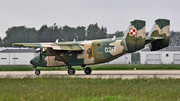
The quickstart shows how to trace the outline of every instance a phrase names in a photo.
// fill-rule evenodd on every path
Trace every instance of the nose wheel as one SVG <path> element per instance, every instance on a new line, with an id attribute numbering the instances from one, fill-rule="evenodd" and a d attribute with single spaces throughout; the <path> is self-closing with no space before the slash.
<path id="1" fill-rule="evenodd" d="M 36 69 L 35 72 L 36 75 L 40 75 L 40 70 L 38 69 Z"/>
<path id="2" fill-rule="evenodd" d="M 36 75 L 38 75 L 42 72 L 38 69 L 36 69 L 35 72 Z"/>
<path id="3" fill-rule="evenodd" d="M 37 66 L 33 66 L 33 72 L 34 70 L 36 75 L 40 75 L 40 70 L 35 68 L 37 68 Z"/>

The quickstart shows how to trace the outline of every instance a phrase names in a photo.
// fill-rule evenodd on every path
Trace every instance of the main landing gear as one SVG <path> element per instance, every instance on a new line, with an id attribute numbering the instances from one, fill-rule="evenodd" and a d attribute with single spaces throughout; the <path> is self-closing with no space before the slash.
<path id="1" fill-rule="evenodd" d="M 36 75 L 40 75 L 40 70 L 35 68 L 37 67 L 35 66 L 33 66 L 33 70 L 34 70 Z"/>
<path id="2" fill-rule="evenodd" d="M 84 67 L 84 72 L 86 75 L 90 75 L 92 71 L 90 67 L 86 67 L 85 69 Z"/>
<path id="3" fill-rule="evenodd" d="M 89 67 L 87 67 L 85 68 L 86 65 L 81 65 L 82 68 L 83 66 L 84 72 L 86 75 L 90 75 L 92 71 L 93 70 Z"/>
<path id="4" fill-rule="evenodd" d="M 92 71 L 93 70 L 89 67 L 86 67 L 86 69 L 84 64 L 83 66 L 80 67 L 83 67 L 84 71 L 84 72 L 86 75 L 90 75 Z M 74 75 L 75 73 L 75 69 L 71 67 L 68 67 L 68 74 L 70 75 Z"/>

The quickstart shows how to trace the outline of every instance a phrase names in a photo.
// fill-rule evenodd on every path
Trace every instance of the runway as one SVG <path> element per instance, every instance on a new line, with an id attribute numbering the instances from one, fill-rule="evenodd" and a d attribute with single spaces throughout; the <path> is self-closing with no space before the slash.
<path id="1" fill-rule="evenodd" d="M 76 74 L 74 75 L 68 75 L 67 71 L 41 71 L 41 74 L 38 76 L 34 74 L 34 71 L 1 71 L 0 73 L 0 77 L 10 77 L 17 78 L 30 77 L 34 77 L 49 76 L 54 75 L 52 76 L 65 77 L 74 77 L 91 78 L 101 78 L 105 79 L 110 78 L 117 78 L 128 79 L 132 79 L 140 77 L 151 78 L 155 77 L 155 76 L 159 78 L 170 78 L 168 77 L 175 78 L 180 78 L 180 70 L 135 70 L 137 71 L 131 70 L 115 70 L 111 71 L 92 71 L 91 75 L 86 75 L 85 76 L 84 71 L 76 71 Z"/>

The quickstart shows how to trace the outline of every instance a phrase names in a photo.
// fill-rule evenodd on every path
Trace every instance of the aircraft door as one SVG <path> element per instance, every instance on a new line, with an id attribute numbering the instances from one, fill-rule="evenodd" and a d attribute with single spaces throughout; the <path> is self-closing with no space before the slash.
<path id="1" fill-rule="evenodd" d="M 90 46 L 86 46 L 85 49 L 85 57 L 88 58 L 92 58 L 94 54 L 93 53 L 93 46 L 89 45 Z"/>

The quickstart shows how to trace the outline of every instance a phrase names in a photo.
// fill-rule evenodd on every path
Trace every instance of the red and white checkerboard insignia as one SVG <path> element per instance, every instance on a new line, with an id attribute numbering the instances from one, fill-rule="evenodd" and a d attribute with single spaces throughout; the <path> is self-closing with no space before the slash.
<path id="1" fill-rule="evenodd" d="M 137 33 L 135 28 L 130 28 L 129 30 L 130 36 L 136 36 Z"/>

